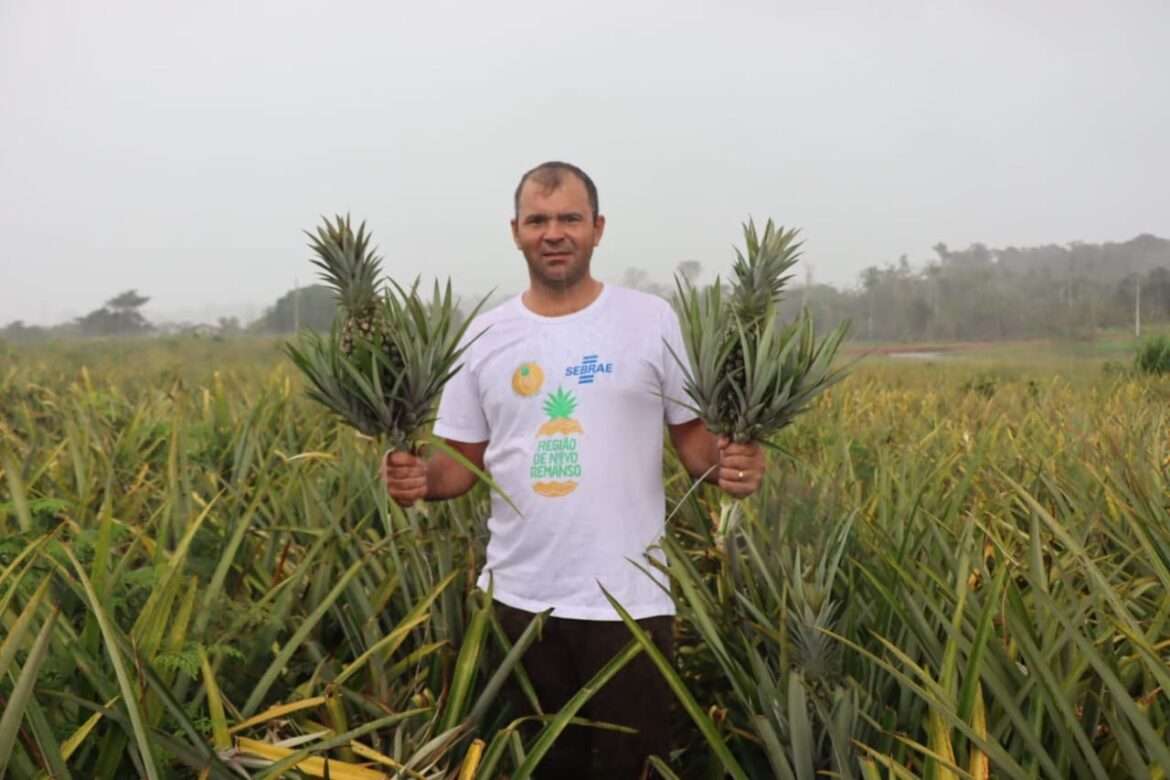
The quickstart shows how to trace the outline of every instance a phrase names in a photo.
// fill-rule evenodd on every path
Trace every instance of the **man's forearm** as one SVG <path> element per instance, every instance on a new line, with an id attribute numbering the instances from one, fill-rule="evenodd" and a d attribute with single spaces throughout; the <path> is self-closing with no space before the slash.
<path id="1" fill-rule="evenodd" d="M 718 439 L 700 423 L 687 425 L 676 430 L 673 439 L 676 451 L 684 467 L 692 478 L 718 484 L 718 470 L 719 458 Z"/>
<path id="2" fill-rule="evenodd" d="M 456 498 L 466 493 L 475 485 L 476 475 L 444 452 L 436 452 L 426 460 L 427 482 L 427 491 L 426 500 L 433 501 Z"/>
<path id="3" fill-rule="evenodd" d="M 697 451 L 691 453 L 691 462 L 684 462 L 691 477 L 695 479 L 700 479 L 713 484 L 717 484 L 719 479 L 718 467 L 719 461 L 718 448 L 716 444 L 716 439 L 712 436 L 710 440 L 710 446 L 696 448 Z"/>

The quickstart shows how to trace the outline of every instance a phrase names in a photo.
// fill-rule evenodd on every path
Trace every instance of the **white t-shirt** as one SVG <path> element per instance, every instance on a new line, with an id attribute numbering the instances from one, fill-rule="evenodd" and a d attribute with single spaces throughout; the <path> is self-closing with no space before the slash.
<path id="1" fill-rule="evenodd" d="M 645 555 L 664 533 L 663 423 L 680 424 L 696 416 L 673 399 L 686 399 L 682 372 L 664 342 L 682 359 L 687 359 L 675 313 L 666 301 L 644 293 L 606 285 L 596 300 L 583 310 L 559 317 L 540 316 L 527 309 L 518 296 L 475 319 L 468 334 L 484 332 L 463 355 L 463 365 L 443 391 L 434 433 L 459 442 L 486 442 L 486 469 L 522 514 L 493 492 L 486 562 L 478 584 L 485 590 L 491 574 L 494 597 L 508 606 L 535 612 L 552 607 L 556 617 L 597 620 L 619 620 L 597 583 L 602 584 L 635 619 L 675 613 L 660 574 L 654 580 L 634 564 L 647 568 Z"/>

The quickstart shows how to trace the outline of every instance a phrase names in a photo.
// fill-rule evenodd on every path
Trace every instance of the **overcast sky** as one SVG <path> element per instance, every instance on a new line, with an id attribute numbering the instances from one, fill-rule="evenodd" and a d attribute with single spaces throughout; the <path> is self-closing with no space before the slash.
<path id="1" fill-rule="evenodd" d="M 747 214 L 803 228 L 815 279 L 853 285 L 861 268 L 908 254 L 915 263 L 928 258 L 932 243 L 1010 245 L 1129 239 L 1144 231 L 1170 237 L 1170 4 L 1166 0 L 927 2 L 713 2 L 618 0 L 583 2 L 163 2 L 0 0 L 0 321 L 55 322 L 84 313 L 127 287 L 150 296 L 153 316 L 254 315 L 297 282 L 313 281 L 301 230 L 340 210 L 368 220 L 394 276 L 451 275 L 460 291 L 519 290 L 527 279 L 507 231 L 511 192 L 521 171 L 548 158 L 573 161 L 594 175 L 609 222 L 605 241 L 593 258 L 596 275 L 614 281 L 632 265 L 664 280 L 682 258 L 724 272 Z"/>

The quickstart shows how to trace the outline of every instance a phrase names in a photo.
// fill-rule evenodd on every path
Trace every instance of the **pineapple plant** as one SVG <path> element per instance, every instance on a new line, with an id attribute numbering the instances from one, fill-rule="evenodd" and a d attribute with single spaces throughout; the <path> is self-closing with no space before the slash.
<path id="1" fill-rule="evenodd" d="M 738 443 L 757 442 L 770 446 L 770 440 L 811 405 L 815 398 L 844 376 L 844 370 L 832 366 L 849 324 L 843 323 L 819 341 L 807 309 L 792 323 L 779 324 L 776 309 L 790 276 L 786 274 L 799 259 L 798 231 L 778 228 L 769 219 L 761 237 L 751 219 L 743 226 L 746 252 L 737 251 L 731 288 L 726 291 L 718 277 L 712 286 L 700 290 L 684 277 L 676 277 L 675 309 L 678 313 L 687 359 L 672 352 L 683 372 L 687 407 L 698 415 L 710 431 Z M 721 547 L 725 533 L 732 531 L 740 503 L 725 495 L 716 532 Z"/>
<path id="2" fill-rule="evenodd" d="M 744 226 L 746 254 L 737 250 L 733 283 L 727 291 L 718 277 L 712 286 L 700 290 L 683 277 L 677 277 L 674 304 L 679 317 L 687 360 L 674 353 L 683 371 L 688 408 L 695 412 L 712 432 L 736 442 L 766 442 L 790 423 L 822 392 L 845 375 L 831 366 L 849 325 L 845 322 L 818 341 L 811 317 L 804 310 L 795 322 L 784 325 L 777 321 L 776 307 L 791 276 L 786 274 L 800 258 L 796 230 L 777 229 L 769 219 L 762 238 L 751 220 Z"/>
<path id="3" fill-rule="evenodd" d="M 306 232 L 310 239 L 310 246 L 316 256 L 309 261 L 319 269 L 321 278 L 334 291 L 343 320 L 339 347 L 344 355 L 352 355 L 356 338 L 377 345 L 389 355 L 393 352 L 393 345 L 381 310 L 378 288 L 381 272 L 381 259 L 370 245 L 371 238 L 363 222 L 355 233 L 348 217 L 337 216 L 332 223 L 326 218 L 315 234 Z"/>
<path id="4" fill-rule="evenodd" d="M 770 219 L 766 224 L 763 238 L 759 237 L 752 221 L 744 227 L 746 255 L 736 247 L 736 260 L 733 267 L 734 282 L 731 295 L 731 305 L 734 317 L 727 322 L 727 335 L 732 345 L 725 364 L 727 372 L 737 378 L 742 378 L 745 369 L 744 344 L 738 336 L 740 327 L 748 338 L 756 338 L 771 306 L 778 302 L 784 286 L 792 276 L 785 274 L 798 262 L 801 243 L 796 240 L 799 230 L 777 229 Z M 724 393 L 722 408 L 725 415 L 730 416 L 734 413 L 734 393 Z"/>
<path id="5" fill-rule="evenodd" d="M 573 477 L 579 477 L 581 473 L 577 452 L 577 441 L 574 437 L 584 433 L 582 426 L 572 416 L 577 408 L 577 400 L 572 393 L 560 388 L 548 395 L 542 407 L 548 418 L 537 431 L 538 441 L 531 472 L 534 492 L 547 497 L 559 497 L 572 493 L 579 483 Z"/>
<path id="6" fill-rule="evenodd" d="M 700 593 L 723 614 L 738 618 L 726 624 L 721 640 L 714 621 L 696 620 L 687 626 L 709 643 L 738 643 L 743 655 L 717 654 L 721 666 L 745 682 L 731 706 L 772 741 L 771 768 L 775 776 L 814 776 L 810 758 L 829 744 L 837 769 L 852 765 L 851 741 L 857 719 L 858 697 L 839 682 L 837 645 L 824 633 L 836 628 L 837 607 L 829 598 L 841 551 L 834 551 L 809 579 L 799 551 L 790 552 L 791 541 L 763 515 L 739 528 L 743 501 L 722 493 L 712 538 L 718 570 L 710 583 L 691 579 L 692 568 L 676 564 L 670 568 L 682 594 Z M 684 278 L 678 279 L 675 300 L 688 361 L 675 354 L 683 372 L 687 404 L 712 432 L 737 443 L 756 442 L 767 445 L 821 394 L 844 376 L 844 369 L 832 367 L 847 328 L 846 322 L 819 340 L 807 309 L 787 325 L 779 321 L 777 307 L 801 253 L 797 230 L 778 228 L 769 219 L 761 236 L 751 219 L 743 227 L 745 250 L 737 251 L 729 290 L 720 281 L 701 291 Z M 756 620 L 782 627 L 773 653 L 761 654 L 757 634 L 745 635 L 739 627 Z M 763 570 L 769 579 L 779 572 L 789 579 L 782 589 L 753 587 Z M 670 561 L 686 561 L 686 553 L 669 536 L 665 545 Z M 831 539 L 843 549 L 848 525 Z M 751 658 L 750 666 L 734 668 L 741 658 Z M 807 724 L 804 728 L 785 728 L 795 721 Z M 803 766 L 787 756 L 805 756 Z M 790 750 L 780 747 L 782 739 L 789 741 Z"/>
<path id="7" fill-rule="evenodd" d="M 430 301 L 420 294 L 417 281 L 407 289 L 392 280 L 382 280 L 381 262 L 363 222 L 354 232 L 349 217 L 337 217 L 308 234 L 315 257 L 311 261 L 335 293 L 340 314 L 328 336 L 307 332 L 300 335 L 300 344 L 288 344 L 285 351 L 309 381 L 309 395 L 363 435 L 383 441 L 392 449 L 415 451 L 425 428 L 433 421 L 434 410 L 444 385 L 457 370 L 463 353 L 474 339 L 464 340 L 468 326 L 483 304 L 482 300 L 465 319 L 460 315 L 448 280 L 444 290 L 436 281 Z"/>

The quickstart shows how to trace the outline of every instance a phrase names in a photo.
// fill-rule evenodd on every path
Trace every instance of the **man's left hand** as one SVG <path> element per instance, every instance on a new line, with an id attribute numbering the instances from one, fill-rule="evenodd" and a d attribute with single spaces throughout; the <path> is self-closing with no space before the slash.
<path id="1" fill-rule="evenodd" d="M 738 443 L 732 442 L 726 437 L 720 437 L 718 441 L 719 454 L 718 487 L 735 498 L 747 497 L 757 491 L 761 483 L 765 466 L 765 458 L 763 449 L 757 442 Z"/>

